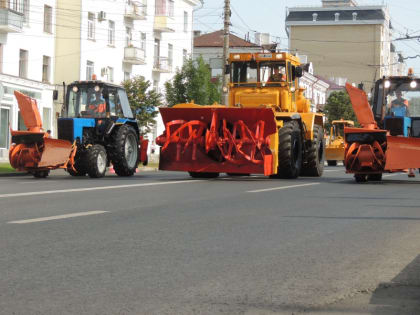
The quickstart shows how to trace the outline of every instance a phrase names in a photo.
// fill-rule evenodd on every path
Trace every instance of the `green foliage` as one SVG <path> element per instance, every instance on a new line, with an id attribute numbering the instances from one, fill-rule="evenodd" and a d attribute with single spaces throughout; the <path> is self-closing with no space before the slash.
<path id="1" fill-rule="evenodd" d="M 161 102 L 162 95 L 151 88 L 151 84 L 149 81 L 145 81 L 143 77 L 137 76 L 129 80 L 124 81 L 122 84 L 126 91 L 130 106 L 133 112 L 136 116 L 141 133 L 145 134 L 151 131 L 152 128 L 155 124 L 155 119 L 158 113 L 157 107 L 163 104 Z"/>
<path id="2" fill-rule="evenodd" d="M 328 119 L 327 128 L 329 129 L 332 121 L 342 119 L 347 120 L 351 120 L 357 123 L 357 119 L 352 107 L 349 95 L 344 91 L 339 91 L 335 92 L 332 92 L 328 98 L 326 104 L 324 108 L 325 113 Z"/>
<path id="3" fill-rule="evenodd" d="M 165 83 L 166 100 L 169 107 L 179 103 L 187 103 L 193 101 L 197 104 L 204 105 L 210 105 L 216 102 L 220 102 L 221 97 L 220 88 L 220 82 L 211 82 L 211 71 L 200 55 L 200 57 L 196 60 L 190 59 L 185 62 L 181 70 L 178 70 L 173 79 Z"/>

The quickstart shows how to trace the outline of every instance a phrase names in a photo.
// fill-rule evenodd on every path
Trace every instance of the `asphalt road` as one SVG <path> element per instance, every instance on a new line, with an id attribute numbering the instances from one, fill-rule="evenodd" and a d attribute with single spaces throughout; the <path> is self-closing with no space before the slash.
<path id="1" fill-rule="evenodd" d="M 0 178 L 0 314 L 300 314 L 420 314 L 420 176 L 409 180 L 405 174 L 386 176 L 382 182 L 358 184 L 340 167 L 330 167 L 322 178 L 300 178 L 296 180 L 274 180 L 260 176 L 237 178 L 222 177 L 209 180 L 192 180 L 185 173 L 147 172 L 128 178 L 119 178 L 112 175 L 102 179 L 73 178 L 60 171 L 46 179 L 35 179 L 29 176 Z"/>

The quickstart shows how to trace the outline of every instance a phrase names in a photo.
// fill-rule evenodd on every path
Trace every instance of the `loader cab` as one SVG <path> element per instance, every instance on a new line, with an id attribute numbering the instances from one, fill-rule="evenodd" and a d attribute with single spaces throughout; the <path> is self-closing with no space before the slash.
<path id="1" fill-rule="evenodd" d="M 413 128 L 412 123 L 415 117 L 420 117 L 420 79 L 409 76 L 395 76 L 391 77 L 386 77 L 376 82 L 372 109 L 375 119 L 380 127 L 389 131 L 392 136 L 403 136 L 407 137 L 412 135 Z M 419 124 L 416 121 L 416 126 Z"/>
<path id="2" fill-rule="evenodd" d="M 65 115 L 66 118 L 124 118 L 133 119 L 134 117 L 128 102 L 128 99 L 125 90 L 119 86 L 99 81 L 77 81 L 69 85 L 67 89 L 66 101 L 65 108 L 66 108 Z"/>

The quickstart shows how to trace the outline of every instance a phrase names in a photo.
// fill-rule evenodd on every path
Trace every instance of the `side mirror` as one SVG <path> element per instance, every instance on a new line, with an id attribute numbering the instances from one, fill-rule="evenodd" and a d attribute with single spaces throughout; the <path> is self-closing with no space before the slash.
<path id="1" fill-rule="evenodd" d="M 225 73 L 224 71 L 225 75 L 231 74 L 230 73 L 230 65 L 228 64 L 226 65 L 225 66 Z"/>
<path id="2" fill-rule="evenodd" d="M 303 71 L 302 67 L 298 67 L 300 66 L 296 67 L 295 71 L 295 75 L 298 79 L 299 78 L 303 76 Z"/>
<path id="3" fill-rule="evenodd" d="M 53 90 L 53 99 L 54 101 L 58 100 L 58 90 Z"/>

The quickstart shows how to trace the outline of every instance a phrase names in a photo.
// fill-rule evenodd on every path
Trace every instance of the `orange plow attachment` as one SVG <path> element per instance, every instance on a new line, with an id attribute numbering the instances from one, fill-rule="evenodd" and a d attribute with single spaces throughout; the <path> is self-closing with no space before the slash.
<path id="1" fill-rule="evenodd" d="M 74 163 L 74 156 L 76 152 L 76 146 L 74 146 L 68 141 L 50 138 L 48 133 L 42 132 L 42 125 L 38 109 L 35 100 L 21 93 L 15 91 L 15 95 L 25 124 L 28 129 L 27 131 L 17 131 L 11 130 L 12 142 L 9 152 L 9 160 L 12 167 L 18 170 L 25 171 L 33 171 L 72 167 Z"/>
<path id="2" fill-rule="evenodd" d="M 258 173 L 269 175 L 273 174 L 273 157 L 269 146 L 270 144 L 269 137 L 277 131 L 273 110 L 264 108 L 258 109 L 227 108 L 219 107 L 202 106 L 189 108 L 164 108 L 160 109 L 165 128 L 165 133 L 156 139 L 156 143 L 161 146 L 159 169 L 164 170 L 199 172 L 212 172 L 241 173 L 245 174 Z"/>
<path id="3" fill-rule="evenodd" d="M 394 136 L 387 136 L 387 144 L 386 159 L 385 170 L 391 171 L 408 169 L 409 168 L 420 168 L 420 138 L 410 138 Z"/>

